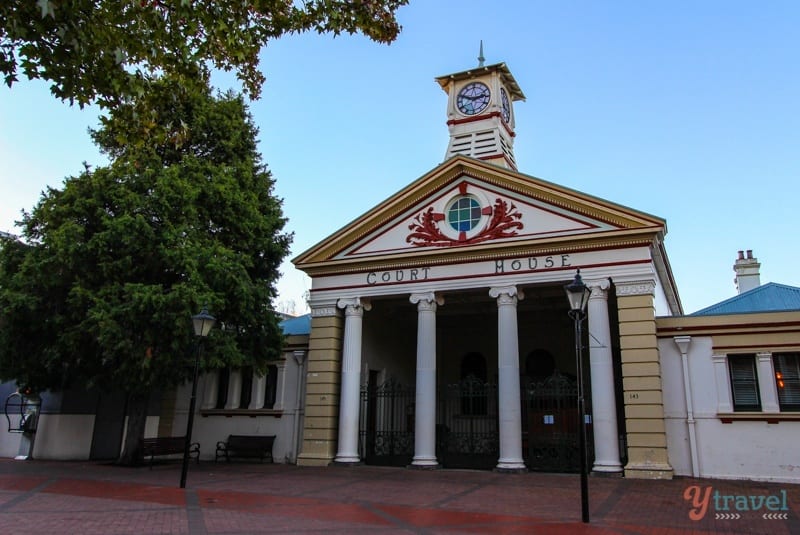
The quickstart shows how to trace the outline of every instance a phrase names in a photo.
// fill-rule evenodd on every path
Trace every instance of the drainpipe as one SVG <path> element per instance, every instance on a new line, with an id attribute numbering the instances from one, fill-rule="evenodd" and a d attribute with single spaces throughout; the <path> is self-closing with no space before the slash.
<path id="1" fill-rule="evenodd" d="M 692 466 L 692 477 L 699 477 L 699 465 L 697 444 L 696 437 L 695 421 L 693 411 L 692 387 L 688 364 L 688 351 L 691 341 L 691 336 L 675 336 L 673 339 L 681 354 L 683 377 L 685 400 L 687 408 L 687 419 Z"/>
<path id="2" fill-rule="evenodd" d="M 304 364 L 306 355 L 306 350 L 294 350 L 293 357 L 297 365 L 297 374 L 296 397 L 294 411 L 294 424 L 292 441 L 294 458 L 295 465 L 299 455 L 301 444 L 300 427 L 302 416 L 305 413 L 302 406 L 305 390 Z"/>

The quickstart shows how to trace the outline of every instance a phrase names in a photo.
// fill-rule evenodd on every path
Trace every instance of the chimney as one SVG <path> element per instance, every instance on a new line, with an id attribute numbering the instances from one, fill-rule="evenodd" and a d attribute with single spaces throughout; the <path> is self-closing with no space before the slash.
<path id="1" fill-rule="evenodd" d="M 746 252 L 739 250 L 737 258 L 733 267 L 734 271 L 736 275 L 734 280 L 739 295 L 760 286 L 760 263 L 753 257 L 752 250 L 748 250 Z"/>

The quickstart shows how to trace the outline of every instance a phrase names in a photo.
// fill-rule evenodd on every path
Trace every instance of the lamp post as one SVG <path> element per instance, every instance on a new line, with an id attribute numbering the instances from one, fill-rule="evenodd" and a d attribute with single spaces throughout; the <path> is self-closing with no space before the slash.
<path id="1" fill-rule="evenodd" d="M 192 387 L 186 431 L 180 484 L 180 488 L 185 488 L 188 469 L 189 454 L 190 450 L 196 399 L 196 394 L 200 359 L 203 347 L 203 340 L 209 333 L 217 320 L 207 312 L 205 305 L 199 314 L 192 316 L 193 325 L 195 334 L 198 338 L 198 344 L 194 367 Z"/>
<path id="2" fill-rule="evenodd" d="M 578 408 L 579 416 L 578 437 L 580 456 L 581 494 L 582 522 L 589 523 L 588 482 L 586 436 L 585 427 L 585 412 L 584 381 L 582 351 L 582 323 L 586 316 L 585 311 L 591 291 L 583 282 L 580 275 L 580 270 L 578 270 L 573 281 L 564 287 L 570 306 L 569 315 L 574 321 L 574 331 L 578 390 Z"/>

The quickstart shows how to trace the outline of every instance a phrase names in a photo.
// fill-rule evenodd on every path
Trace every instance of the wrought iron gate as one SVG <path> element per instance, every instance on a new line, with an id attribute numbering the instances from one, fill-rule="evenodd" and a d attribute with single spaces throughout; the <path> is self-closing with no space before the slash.
<path id="1" fill-rule="evenodd" d="M 368 465 L 405 466 L 411 463 L 414 452 L 414 421 L 415 387 L 404 385 L 392 379 L 380 385 L 370 382 L 361 389 L 360 426 L 360 456 Z"/>
<path id="2" fill-rule="evenodd" d="M 437 418 L 437 454 L 440 464 L 446 468 L 467 468 L 490 469 L 496 466 L 499 453 L 499 443 L 497 397 L 497 388 L 495 384 L 485 383 L 474 377 L 468 377 L 458 383 L 447 385 L 440 393 Z"/>
<path id="3" fill-rule="evenodd" d="M 578 388 L 576 380 L 556 372 L 542 381 L 532 383 L 523 389 L 523 454 L 529 470 L 555 472 L 579 472 L 580 466 L 578 435 L 579 415 L 577 399 Z M 590 461 L 593 457 L 591 425 L 587 425 L 587 453 Z"/>

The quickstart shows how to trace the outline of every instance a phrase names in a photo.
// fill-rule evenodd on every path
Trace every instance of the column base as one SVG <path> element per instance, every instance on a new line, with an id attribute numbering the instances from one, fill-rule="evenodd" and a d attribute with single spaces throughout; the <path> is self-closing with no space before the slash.
<path id="1" fill-rule="evenodd" d="M 358 460 L 352 461 L 348 461 L 334 460 L 328 465 L 334 467 L 349 467 L 360 466 L 364 464 L 362 461 Z"/>
<path id="2" fill-rule="evenodd" d="M 598 471 L 592 470 L 589 475 L 593 477 L 610 478 L 614 479 L 615 478 L 622 478 L 624 474 L 622 469 L 616 471 Z"/>
<path id="3" fill-rule="evenodd" d="M 528 471 L 527 467 L 523 463 L 509 462 L 502 462 L 497 465 L 493 470 L 494 472 L 501 473 L 512 473 L 516 474 L 527 473 Z"/>
<path id="4" fill-rule="evenodd" d="M 420 468 L 424 469 L 430 467 L 437 468 L 439 464 L 436 457 L 434 456 L 425 455 L 425 456 L 414 457 L 411 464 L 409 466 L 413 468 Z"/>
<path id="5" fill-rule="evenodd" d="M 623 469 L 621 463 L 607 464 L 599 463 L 595 463 L 592 467 L 591 472 L 600 475 L 622 475 Z"/>
<path id="6" fill-rule="evenodd" d="M 432 464 L 415 464 L 413 463 L 406 466 L 407 469 L 418 470 L 437 470 L 441 468 L 440 464 L 436 462 Z"/>

